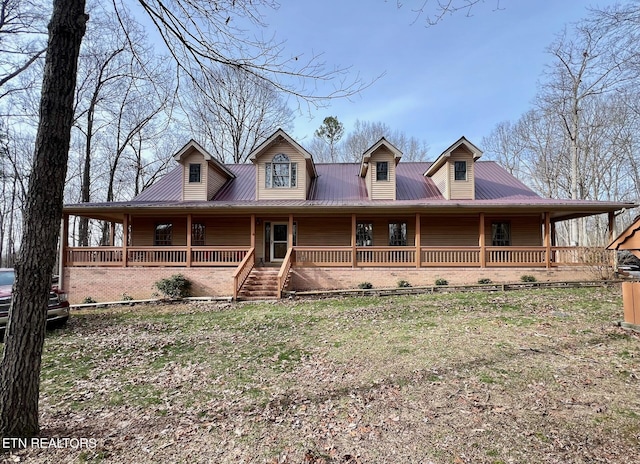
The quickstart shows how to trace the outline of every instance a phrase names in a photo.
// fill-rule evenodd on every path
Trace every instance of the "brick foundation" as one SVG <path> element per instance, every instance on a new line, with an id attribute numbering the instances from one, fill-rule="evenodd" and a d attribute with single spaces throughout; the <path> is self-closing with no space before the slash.
<path id="1" fill-rule="evenodd" d="M 429 286 L 435 284 L 436 279 L 443 278 L 453 285 L 476 284 L 480 278 L 487 278 L 496 283 L 519 282 L 522 275 L 532 275 L 539 281 L 573 281 L 598 279 L 588 268 L 576 267 L 562 267 L 549 270 L 537 268 L 487 268 L 483 269 L 447 268 L 424 268 L 420 269 L 386 268 L 293 268 L 288 289 L 297 291 L 327 289 L 342 289 L 357 288 L 360 283 L 369 282 L 375 287 L 396 287 L 399 280 L 406 280 L 413 286 Z M 122 300 L 125 293 L 135 299 L 151 299 L 157 291 L 154 286 L 155 281 L 180 273 L 192 282 L 192 296 L 216 296 L 229 297 L 233 295 L 233 273 L 236 267 L 222 268 L 174 268 L 160 267 L 155 268 L 73 267 L 65 269 L 63 286 L 68 293 L 71 305 L 80 303 L 88 296 L 99 302 Z"/>
<path id="2" fill-rule="evenodd" d="M 79 304 L 88 296 L 98 302 L 117 301 L 122 300 L 124 292 L 135 299 L 145 299 L 154 298 L 153 294 L 158 291 L 153 284 L 158 280 L 170 277 L 175 274 L 182 274 L 192 282 L 191 296 L 233 296 L 233 273 L 236 267 L 196 268 L 183 268 L 153 267 L 145 268 L 95 267 L 65 267 L 63 287 L 68 293 L 70 304 Z"/>
<path id="3" fill-rule="evenodd" d="M 434 286 L 437 279 L 444 279 L 451 285 L 477 284 L 479 279 L 487 278 L 496 283 L 519 282 L 522 275 L 532 275 L 540 282 L 555 281 L 568 281 L 591 280 L 597 279 L 589 269 L 578 267 L 562 267 L 549 270 L 537 268 L 487 268 L 483 269 L 467 268 L 429 268 L 415 269 L 379 268 L 294 268 L 291 276 L 289 289 L 298 291 L 324 289 L 340 289 L 357 288 L 360 283 L 369 282 L 375 287 L 396 287 L 399 280 L 406 280 L 413 286 Z"/>

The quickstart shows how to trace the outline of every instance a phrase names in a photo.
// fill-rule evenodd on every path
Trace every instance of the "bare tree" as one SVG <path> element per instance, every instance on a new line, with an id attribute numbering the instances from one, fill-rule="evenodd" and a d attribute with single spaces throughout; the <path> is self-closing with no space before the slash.
<path id="1" fill-rule="evenodd" d="M 16 83 L 16 78 L 22 74 L 37 60 L 42 56 L 45 50 L 46 35 L 44 34 L 47 11 L 41 2 L 36 2 L 29 0 L 0 0 L 0 98 L 14 92 L 29 88 L 24 85 L 8 85 Z"/>
<path id="2" fill-rule="evenodd" d="M 49 38 L 42 92 L 41 117 L 36 144 L 34 162 L 29 183 L 29 191 L 24 211 L 24 231 L 19 259 L 15 266 L 16 276 L 10 313 L 5 335 L 5 344 L 0 367 L 0 437 L 33 436 L 39 433 L 38 412 L 39 380 L 45 329 L 46 308 L 56 254 L 56 248 L 63 203 L 63 194 L 73 113 L 73 99 L 78 56 L 87 18 L 84 12 L 84 0 L 55 0 L 49 28 Z"/>
<path id="3" fill-rule="evenodd" d="M 272 133 L 279 128 L 290 128 L 293 120 L 293 113 L 286 101 L 271 83 L 239 68 L 218 65 L 206 71 L 208 81 L 216 83 L 206 95 L 198 91 L 198 82 L 190 81 L 191 91 L 185 92 L 183 97 L 183 105 L 193 134 L 222 162 L 243 163 L 258 144 Z"/>
<path id="4" fill-rule="evenodd" d="M 0 368 L 0 437 L 29 437 L 39 433 L 38 412 L 39 381 L 45 326 L 46 307 L 58 240 L 72 124 L 78 57 L 87 22 L 84 0 L 53 0 L 53 11 L 49 26 L 49 33 L 34 159 L 24 211 L 24 232 L 20 254 L 16 267 L 16 279 Z M 255 34 L 244 31 L 235 23 L 262 26 L 259 13 L 260 8 L 276 6 L 268 0 L 220 0 L 216 2 L 193 0 L 166 3 L 160 0 L 137 0 L 151 19 L 183 75 L 194 77 L 196 71 L 207 70 L 214 63 L 239 68 L 310 104 L 316 104 L 329 98 L 349 95 L 363 88 L 359 79 L 344 83 L 321 95 L 310 85 L 320 82 L 331 82 L 347 73 L 348 69 L 326 69 L 315 54 L 307 58 L 301 55 L 283 58 L 282 44 L 254 39 Z M 118 0 L 114 0 L 118 13 L 126 7 Z M 199 86 L 204 91 L 213 83 L 207 80 Z"/>

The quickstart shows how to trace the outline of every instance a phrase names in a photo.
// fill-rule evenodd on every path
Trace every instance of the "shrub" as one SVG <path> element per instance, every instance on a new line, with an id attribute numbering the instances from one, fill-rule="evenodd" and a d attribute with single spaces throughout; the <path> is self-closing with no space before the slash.
<path id="1" fill-rule="evenodd" d="M 435 282 L 435 285 L 440 286 L 444 286 L 448 285 L 448 281 L 446 279 L 442 278 L 437 278 Z"/>
<path id="2" fill-rule="evenodd" d="M 397 283 L 397 287 L 400 288 L 407 288 L 413 286 L 406 280 L 399 280 Z"/>
<path id="3" fill-rule="evenodd" d="M 523 282 L 536 282 L 537 280 L 534 276 L 530 275 L 522 275 L 520 279 Z"/>
<path id="4" fill-rule="evenodd" d="M 358 284 L 358 288 L 363 289 L 369 289 L 373 288 L 373 285 L 369 282 L 360 282 L 362 283 Z"/>
<path id="5" fill-rule="evenodd" d="M 84 297 L 83 304 L 87 304 L 96 303 L 97 301 L 90 296 Z"/>
<path id="6" fill-rule="evenodd" d="M 125 292 L 126 293 L 123 293 L 121 298 L 123 302 L 124 301 L 132 301 L 133 299 L 133 297 L 129 295 Z"/>
<path id="7" fill-rule="evenodd" d="M 192 283 L 181 274 L 176 274 L 168 278 L 162 279 L 156 282 L 155 281 L 155 286 L 165 297 L 174 298 L 181 298 L 189 296 L 189 291 Z"/>
<path id="8" fill-rule="evenodd" d="M 481 278 L 476 282 L 479 284 L 491 284 L 492 282 L 492 280 L 488 278 Z"/>

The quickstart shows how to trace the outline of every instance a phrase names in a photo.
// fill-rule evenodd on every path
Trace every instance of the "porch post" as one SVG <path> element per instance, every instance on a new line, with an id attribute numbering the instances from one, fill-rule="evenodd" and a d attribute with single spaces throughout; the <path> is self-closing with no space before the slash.
<path id="1" fill-rule="evenodd" d="M 557 246 L 556 224 L 556 223 L 552 221 L 550 230 L 551 232 L 551 245 L 553 246 Z"/>
<path id="2" fill-rule="evenodd" d="M 124 214 L 123 223 L 123 241 L 122 250 L 123 256 L 122 260 L 123 264 L 123 267 L 127 267 L 128 263 L 128 254 L 127 249 L 129 238 L 129 214 Z"/>
<path id="3" fill-rule="evenodd" d="M 479 218 L 479 236 L 480 258 L 480 268 L 486 268 L 486 251 L 485 228 L 485 214 L 481 211 Z"/>
<path id="4" fill-rule="evenodd" d="M 416 213 L 415 241 L 416 252 L 415 260 L 416 268 L 421 268 L 421 218 L 420 213 Z"/>
<path id="5" fill-rule="evenodd" d="M 614 239 L 615 231 L 615 213 L 613 212 L 609 212 L 608 215 L 608 240 L 610 244 Z"/>
<path id="6" fill-rule="evenodd" d="M 68 230 L 69 214 L 63 214 L 61 225 L 61 230 L 59 242 L 60 246 L 59 252 L 58 287 L 61 291 L 64 287 L 64 271 L 66 263 L 66 257 L 68 245 Z"/>
<path id="7" fill-rule="evenodd" d="M 110 224 L 110 237 L 109 244 L 112 248 L 115 244 L 115 222 L 112 221 Z"/>
<path id="8" fill-rule="evenodd" d="M 250 246 L 251 248 L 255 248 L 256 242 L 256 218 L 255 214 L 252 214 L 250 218 L 251 223 L 250 226 Z"/>
<path id="9" fill-rule="evenodd" d="M 550 212 L 545 212 L 544 235 L 544 244 L 546 251 L 545 256 L 546 267 L 548 270 L 551 266 L 551 229 Z"/>
<path id="10" fill-rule="evenodd" d="M 352 268 L 357 267 L 357 250 L 356 248 L 357 244 L 356 235 L 357 225 L 357 221 L 356 214 L 352 212 L 351 219 L 351 230 L 352 228 L 351 235 L 352 257 Z"/>
<path id="11" fill-rule="evenodd" d="M 187 248 L 186 261 L 186 266 L 191 268 L 192 260 L 192 214 L 187 214 L 186 237 L 186 244 Z"/>
<path id="12" fill-rule="evenodd" d="M 608 239 L 609 243 L 613 242 L 615 234 L 615 212 L 608 212 Z M 611 257 L 612 261 L 611 263 L 614 269 L 617 270 L 617 265 L 616 267 L 617 262 L 616 253 L 611 253 Z"/>
<path id="13" fill-rule="evenodd" d="M 293 229 L 294 223 L 293 218 L 293 214 L 289 214 L 288 238 L 288 248 L 294 247 L 293 246 Z"/>

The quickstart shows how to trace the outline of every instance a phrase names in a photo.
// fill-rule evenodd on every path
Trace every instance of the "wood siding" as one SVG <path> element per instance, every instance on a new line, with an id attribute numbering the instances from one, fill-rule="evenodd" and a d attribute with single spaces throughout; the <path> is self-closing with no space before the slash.
<path id="1" fill-rule="evenodd" d="M 287 142 L 281 142 L 275 144 L 265 151 L 257 160 L 256 193 L 257 200 L 274 199 L 306 199 L 308 188 L 308 172 L 306 168 L 306 158 Z M 270 163 L 275 155 L 281 153 L 287 155 L 292 163 L 297 163 L 297 178 L 296 187 L 290 188 L 266 188 L 265 179 L 265 167 L 266 163 Z"/>
<path id="2" fill-rule="evenodd" d="M 309 218 L 301 217 L 296 219 L 294 216 L 294 219 L 297 223 L 297 244 L 301 246 L 351 246 L 351 217 L 338 217 L 329 219 L 325 218 Z"/>
<path id="3" fill-rule="evenodd" d="M 384 199 L 396 200 L 396 167 L 393 153 L 384 146 L 382 146 L 374 152 L 371 155 L 367 172 L 367 182 L 368 195 L 371 200 Z M 388 181 L 376 181 L 376 162 L 388 162 Z"/>
<path id="4" fill-rule="evenodd" d="M 448 199 L 454 200 L 471 199 L 475 199 L 474 165 L 473 154 L 462 145 L 452 152 L 450 157 L 445 165 L 448 165 L 449 197 Z M 455 170 L 454 166 L 456 161 L 466 161 L 467 175 L 466 180 L 455 180 Z"/>
<path id="5" fill-rule="evenodd" d="M 479 234 L 479 216 L 441 216 L 421 215 L 421 246 L 478 246 Z M 297 225 L 297 246 L 351 246 L 351 216 L 327 217 L 293 217 Z M 250 217 L 201 217 L 193 216 L 192 223 L 205 223 L 206 246 L 250 246 Z M 511 246 L 543 246 L 543 235 L 541 218 L 537 216 L 485 216 L 485 246 L 492 246 L 492 222 L 508 222 L 511 226 Z M 186 246 L 186 217 L 170 218 L 133 217 L 132 222 L 132 246 L 153 246 L 156 224 L 165 223 L 173 223 L 172 246 Z M 405 222 L 407 226 L 407 246 L 415 246 L 415 216 L 358 216 L 356 222 L 373 224 L 373 246 L 389 246 L 389 223 Z M 256 227 L 256 257 L 264 257 L 264 222 L 288 222 L 288 217 L 284 216 L 258 217 L 260 223 Z"/>
<path id="6" fill-rule="evenodd" d="M 492 246 L 492 223 L 499 222 L 508 222 L 511 226 L 511 246 L 543 246 L 543 233 L 542 229 L 543 223 L 539 216 L 517 216 L 513 217 L 485 216 L 485 228 L 486 246 Z"/>
<path id="7" fill-rule="evenodd" d="M 157 224 L 170 223 L 173 225 L 172 230 L 172 246 L 186 246 L 186 233 L 187 221 L 186 217 L 175 218 L 169 217 L 150 218 L 146 217 L 133 217 L 131 225 L 131 246 L 154 246 L 155 228 Z"/>
<path id="8" fill-rule="evenodd" d="M 207 173 L 207 163 L 202 154 L 196 151 L 192 151 L 191 153 L 184 157 L 181 162 L 183 169 L 183 200 L 207 200 L 207 182 L 208 178 Z M 189 164 L 201 164 L 201 181 L 197 183 L 189 183 Z"/>
<path id="9" fill-rule="evenodd" d="M 212 199 L 218 191 L 227 181 L 227 177 L 224 175 L 216 168 L 210 164 L 206 163 L 208 164 L 207 173 L 207 200 Z"/>
<path id="10" fill-rule="evenodd" d="M 449 164 L 445 162 L 432 177 L 434 183 L 438 189 L 445 199 L 449 199 L 450 195 L 448 179 L 449 178 L 448 174 Z"/>
<path id="11" fill-rule="evenodd" d="M 479 242 L 479 216 L 471 216 L 461 217 L 451 216 L 444 218 L 441 216 L 427 216 L 425 215 L 421 217 L 421 246 L 478 246 Z"/>

